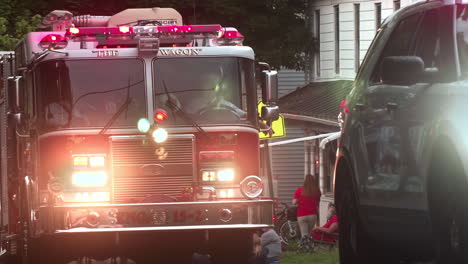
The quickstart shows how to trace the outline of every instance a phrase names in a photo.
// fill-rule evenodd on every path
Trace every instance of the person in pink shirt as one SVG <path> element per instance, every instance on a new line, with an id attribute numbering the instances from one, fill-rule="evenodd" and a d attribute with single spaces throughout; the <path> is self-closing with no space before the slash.
<path id="1" fill-rule="evenodd" d="M 312 231 L 315 226 L 317 219 L 318 209 L 321 193 L 316 180 L 315 177 L 310 174 L 305 176 L 304 184 L 296 190 L 293 201 L 291 202 L 295 205 L 298 205 L 297 213 L 298 221 L 299 228 L 301 233 L 301 237 L 308 236 Z"/>

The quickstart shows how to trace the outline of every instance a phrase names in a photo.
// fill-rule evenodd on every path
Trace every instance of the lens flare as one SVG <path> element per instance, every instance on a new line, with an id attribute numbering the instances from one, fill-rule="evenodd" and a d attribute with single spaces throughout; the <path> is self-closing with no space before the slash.
<path id="1" fill-rule="evenodd" d="M 149 120 L 145 119 L 147 118 L 143 118 L 139 120 L 137 126 L 139 131 L 143 133 L 147 133 L 150 129 L 151 125 L 149 121 Z"/>
<path id="2" fill-rule="evenodd" d="M 166 130 L 162 128 L 157 128 L 159 129 L 154 130 L 152 134 L 153 138 L 154 138 L 155 142 L 160 143 L 161 143 L 167 140 L 168 136 L 168 134 Z"/>

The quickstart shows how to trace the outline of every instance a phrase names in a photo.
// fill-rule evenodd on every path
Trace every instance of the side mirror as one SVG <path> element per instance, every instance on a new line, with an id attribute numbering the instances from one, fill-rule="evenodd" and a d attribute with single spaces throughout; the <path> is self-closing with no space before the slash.
<path id="1" fill-rule="evenodd" d="M 271 124 L 271 122 L 277 120 L 279 117 L 279 112 L 280 114 L 279 107 L 277 106 L 263 106 L 261 109 L 261 119 L 267 121 L 267 123 Z"/>
<path id="2" fill-rule="evenodd" d="M 383 83 L 385 84 L 402 85 L 411 85 L 416 83 L 422 81 L 424 72 L 424 61 L 420 57 L 414 56 L 390 56 L 384 58 L 382 62 L 381 74 Z"/>
<path id="3" fill-rule="evenodd" d="M 274 105 L 277 103 L 278 99 L 278 80 L 277 71 L 271 70 L 265 70 L 261 72 L 262 95 L 262 99 L 265 104 L 270 105 Z"/>
<path id="4" fill-rule="evenodd" d="M 9 111 L 13 113 L 17 113 L 21 112 L 23 104 L 23 92 L 21 88 L 21 81 L 22 77 L 20 76 L 11 76 L 13 77 L 8 77 L 7 82 L 8 82 L 7 93 Z"/>

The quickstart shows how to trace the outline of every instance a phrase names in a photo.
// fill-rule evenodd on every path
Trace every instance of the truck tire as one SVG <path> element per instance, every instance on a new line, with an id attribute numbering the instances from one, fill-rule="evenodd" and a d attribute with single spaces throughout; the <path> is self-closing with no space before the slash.
<path id="1" fill-rule="evenodd" d="M 232 230 L 226 231 L 217 232 L 210 237 L 210 246 L 212 254 L 212 264 L 225 263 L 230 263 L 234 264 L 245 263 L 250 263 L 253 256 L 253 234 L 247 230 Z"/>
<path id="2" fill-rule="evenodd" d="M 353 177 L 351 170 L 347 164 L 341 161 L 337 169 L 337 181 L 335 197 L 337 209 L 337 214 L 339 221 L 339 254 L 340 264 L 350 264 L 359 263 L 361 264 L 372 263 L 369 254 L 369 240 L 363 229 L 358 212 L 357 199 L 354 192 L 352 179 Z"/>

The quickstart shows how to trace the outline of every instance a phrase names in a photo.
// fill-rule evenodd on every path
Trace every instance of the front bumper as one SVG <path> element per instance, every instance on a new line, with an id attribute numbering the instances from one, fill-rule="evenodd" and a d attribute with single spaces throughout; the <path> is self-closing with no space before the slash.
<path id="1" fill-rule="evenodd" d="M 239 229 L 268 227 L 272 225 L 273 209 L 273 202 L 268 200 L 258 200 L 254 201 L 221 201 L 199 202 L 156 203 L 134 204 L 78 205 L 47 207 L 40 208 L 41 223 L 45 231 L 49 233 L 81 233 L 104 232 L 122 232 L 186 230 L 225 229 Z"/>

